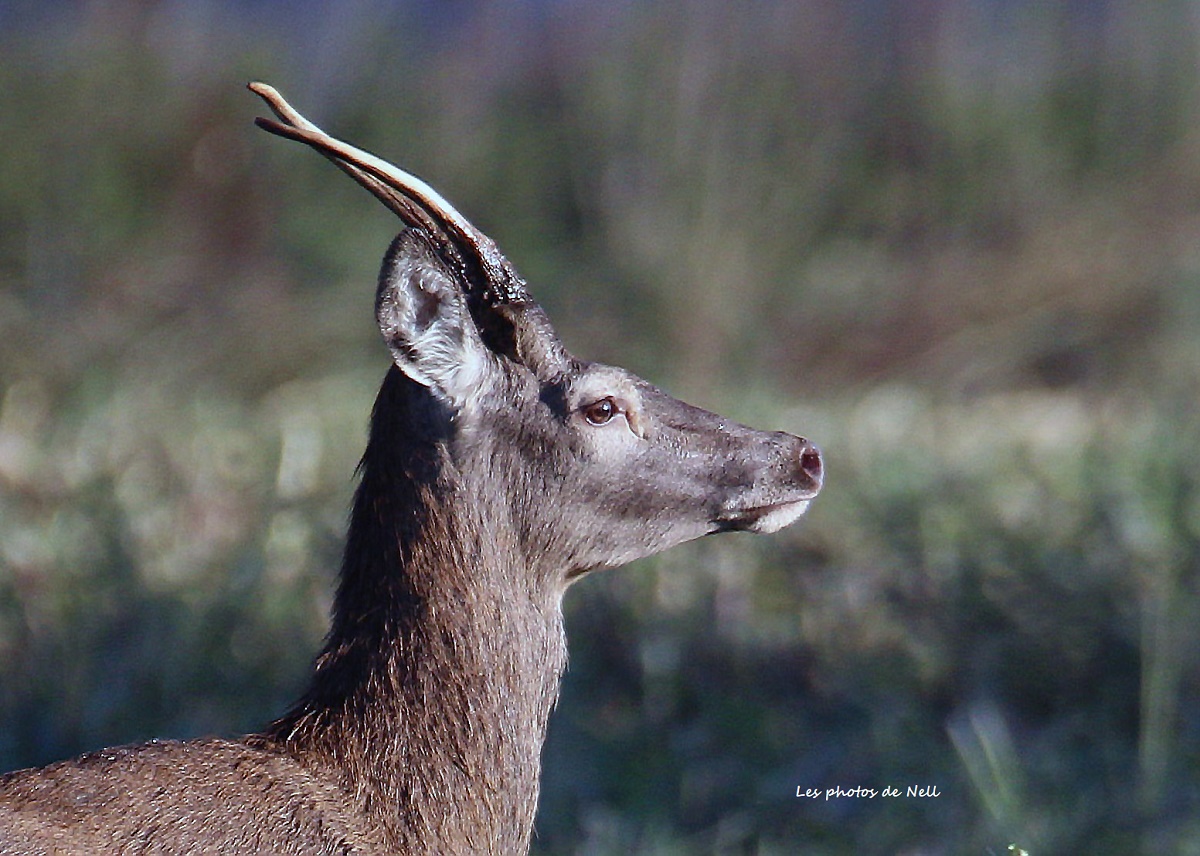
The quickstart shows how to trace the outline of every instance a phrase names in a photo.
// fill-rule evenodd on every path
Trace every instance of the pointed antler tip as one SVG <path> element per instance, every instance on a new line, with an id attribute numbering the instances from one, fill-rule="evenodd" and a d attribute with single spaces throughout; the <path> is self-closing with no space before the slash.
<path id="1" fill-rule="evenodd" d="M 254 122 L 257 127 L 272 133 L 282 136 L 288 136 L 286 132 L 292 126 L 287 126 L 275 120 L 264 117 L 255 117 Z"/>
<path id="2" fill-rule="evenodd" d="M 319 133 L 319 129 L 294 110 L 275 88 L 267 84 L 255 81 L 247 83 L 247 88 L 262 98 L 273 112 L 284 124 L 295 127 L 307 127 Z M 259 126 L 272 131 L 272 128 L 259 122 Z"/>

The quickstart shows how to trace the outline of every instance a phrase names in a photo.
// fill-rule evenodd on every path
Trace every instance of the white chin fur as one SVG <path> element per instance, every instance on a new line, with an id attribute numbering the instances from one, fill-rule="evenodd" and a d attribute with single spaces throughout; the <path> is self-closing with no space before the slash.
<path id="1" fill-rule="evenodd" d="M 795 522 L 806 512 L 810 503 L 809 499 L 779 506 L 758 519 L 750 529 L 754 532 L 764 534 L 773 533 Z"/>

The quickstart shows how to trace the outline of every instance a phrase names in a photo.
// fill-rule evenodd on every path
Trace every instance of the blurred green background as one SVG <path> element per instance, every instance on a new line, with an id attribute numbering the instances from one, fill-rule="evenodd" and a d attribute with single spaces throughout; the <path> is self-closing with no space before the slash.
<path id="1" fill-rule="evenodd" d="M 946 854 L 1200 854 L 1200 418 L 1200 5 L 1175 0 L 626 2 L 88 2 L 0 2 L 0 770 L 120 742 L 255 730 L 298 695 L 322 635 L 370 403 L 388 362 L 371 318 L 374 274 L 397 221 L 320 157 L 253 128 L 264 109 L 243 84 L 266 79 L 318 124 L 427 178 L 506 250 L 577 354 L 627 366 L 682 397 L 751 424 L 809 435 L 827 454 L 828 486 L 803 523 L 772 537 L 720 536 L 577 584 L 565 602 L 572 660 L 547 743 L 537 854 L 677 853 Z M 937 786 L 939 797 L 824 798 L 824 788 Z"/>

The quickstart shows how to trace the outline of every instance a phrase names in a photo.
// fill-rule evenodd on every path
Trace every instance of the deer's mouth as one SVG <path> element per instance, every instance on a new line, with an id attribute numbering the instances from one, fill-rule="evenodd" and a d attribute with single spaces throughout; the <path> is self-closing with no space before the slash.
<path id="1" fill-rule="evenodd" d="M 762 534 L 773 533 L 795 522 L 806 512 L 811 502 L 811 496 L 806 498 L 777 502 L 750 508 L 728 510 L 716 522 L 716 532 L 727 531 L 744 531 Z"/>
<path id="2" fill-rule="evenodd" d="M 794 443 L 794 451 L 787 468 L 786 487 L 780 486 L 752 489 L 749 497 L 742 495 L 743 504 L 731 503 L 723 509 L 716 522 L 716 531 L 746 531 L 765 534 L 773 533 L 793 523 L 806 512 L 811 501 L 819 494 L 824 482 L 824 465 L 820 450 L 808 440 L 780 435 Z M 781 494 L 785 499 L 773 499 Z"/>
<path id="3" fill-rule="evenodd" d="M 764 534 L 773 533 L 795 522 L 806 512 L 810 504 L 810 498 L 788 502 L 778 503 L 759 510 L 758 514 L 747 531 Z"/>

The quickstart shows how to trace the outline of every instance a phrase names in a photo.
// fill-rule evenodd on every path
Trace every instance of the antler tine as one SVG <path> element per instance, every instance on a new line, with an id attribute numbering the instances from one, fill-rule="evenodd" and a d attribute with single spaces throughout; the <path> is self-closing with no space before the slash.
<path id="1" fill-rule="evenodd" d="M 270 85 L 252 81 L 247 87 L 263 99 L 282 122 L 258 118 L 255 124 L 269 132 L 307 144 L 323 154 L 371 192 L 408 224 L 423 229 L 434 237 L 443 231 L 424 209 L 427 204 L 421 197 L 421 190 L 443 204 L 450 214 L 445 220 L 466 221 L 434 191 L 418 179 L 365 152 L 331 137 L 297 111 Z M 416 191 L 410 195 L 404 192 L 408 187 Z"/>
<path id="2" fill-rule="evenodd" d="M 280 121 L 262 118 L 255 119 L 257 126 L 277 135 L 304 143 L 322 153 L 372 193 L 407 224 L 422 229 L 431 236 L 446 238 L 447 248 L 459 255 L 460 261 L 477 263 L 484 278 L 485 299 L 501 302 L 516 302 L 529 300 L 523 282 L 490 239 L 476 228 L 439 194 L 422 180 L 367 152 L 330 136 L 295 110 L 272 86 L 252 81 L 247 87 L 264 100 Z"/>

